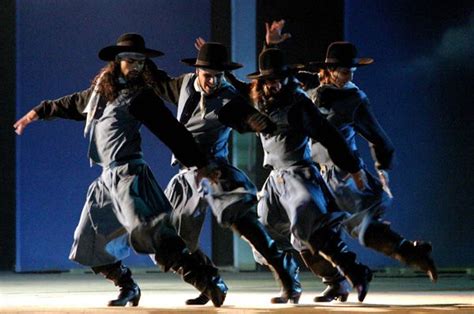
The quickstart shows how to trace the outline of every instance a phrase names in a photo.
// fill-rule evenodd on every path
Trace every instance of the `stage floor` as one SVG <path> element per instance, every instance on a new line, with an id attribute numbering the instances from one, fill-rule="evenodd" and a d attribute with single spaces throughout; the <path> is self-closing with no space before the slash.
<path id="1" fill-rule="evenodd" d="M 351 293 L 348 302 L 314 303 L 311 299 L 324 289 L 320 281 L 315 279 L 309 272 L 302 272 L 301 277 L 304 290 L 299 305 L 271 305 L 269 299 L 278 294 L 278 289 L 270 272 L 221 272 L 229 288 L 229 292 L 222 308 L 215 308 L 211 305 L 201 306 L 184 306 L 185 299 L 197 296 L 197 292 L 189 285 L 185 283 L 175 274 L 155 272 L 151 269 L 135 269 L 134 276 L 143 291 L 139 307 L 115 308 L 105 307 L 107 300 L 112 299 L 118 294 L 113 284 L 94 274 L 76 270 L 70 273 L 44 274 L 19 274 L 8 272 L 0 272 L 0 313 L 141 313 L 303 313 L 450 313 L 465 313 L 474 314 L 474 276 L 467 274 L 441 274 L 438 284 L 433 284 L 425 277 L 416 275 L 390 276 L 377 272 L 368 295 L 363 303 L 359 303 L 355 292 Z"/>

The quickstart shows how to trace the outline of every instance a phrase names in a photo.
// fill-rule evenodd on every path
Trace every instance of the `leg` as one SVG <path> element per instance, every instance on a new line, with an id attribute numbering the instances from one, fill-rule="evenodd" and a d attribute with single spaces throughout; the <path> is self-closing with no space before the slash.
<path id="1" fill-rule="evenodd" d="M 131 271 L 119 261 L 117 263 L 94 267 L 92 267 L 93 272 L 97 274 L 100 273 L 106 278 L 112 281 L 116 286 L 120 287 L 120 292 L 117 299 L 109 301 L 108 306 L 123 306 L 127 305 L 127 303 L 133 306 L 137 306 L 139 302 L 141 295 L 140 289 L 134 280 L 133 280 Z"/>
<path id="2" fill-rule="evenodd" d="M 322 292 L 320 296 L 316 296 L 314 299 L 315 302 L 330 302 L 334 300 L 338 300 L 342 302 L 346 302 L 351 289 L 350 285 L 340 271 L 328 261 L 318 254 L 312 254 L 310 250 L 305 249 L 300 252 L 300 254 L 306 266 L 312 273 L 321 278 L 323 282 L 327 285 L 327 288 Z"/>
<path id="3" fill-rule="evenodd" d="M 131 271 L 121 263 L 121 259 L 127 257 L 129 253 L 129 248 L 126 231 L 119 222 L 115 216 L 108 189 L 100 177 L 93 182 L 89 188 L 86 201 L 82 211 L 80 220 L 74 234 L 74 241 L 69 258 L 74 261 L 84 265 L 91 266 L 95 274 L 99 273 L 111 281 L 121 289 L 117 299 L 109 301 L 108 306 L 124 306 L 128 303 L 134 306 L 138 305 L 140 298 L 140 290 L 137 284 L 133 279 L 131 275 Z"/>
<path id="4" fill-rule="evenodd" d="M 194 171 L 182 171 L 171 180 L 164 192 L 172 205 L 173 209 L 171 216 L 171 220 L 176 229 L 192 253 L 192 256 L 200 266 L 204 268 L 225 285 L 220 276 L 217 267 L 212 263 L 211 259 L 202 252 L 199 248 L 199 236 L 203 225 L 207 210 L 209 206 L 206 200 L 202 198 L 200 193 L 198 193 L 194 177 Z M 201 293 L 197 298 L 185 300 L 187 305 L 203 305 L 208 303 L 209 299 L 205 294 Z"/>
<path id="5" fill-rule="evenodd" d="M 438 279 L 437 270 L 431 255 L 432 248 L 431 244 L 421 241 L 410 241 L 404 238 L 392 230 L 389 225 L 373 220 L 368 226 L 363 237 L 366 246 L 398 260 L 403 263 L 410 266 L 416 267 L 425 272 L 434 283 Z"/>
<path id="6" fill-rule="evenodd" d="M 202 265 L 200 260 L 187 249 L 185 243 L 177 234 L 169 219 L 168 215 L 163 214 L 148 223 L 140 225 L 131 232 L 131 243 L 137 252 L 149 254 L 154 253 L 157 264 L 160 265 L 163 271 L 172 270 L 181 275 L 182 279 L 196 288 L 213 302 L 214 306 L 220 307 L 224 302 L 228 288 L 219 276 L 214 276 L 205 265 Z"/>
<path id="7" fill-rule="evenodd" d="M 358 291 L 358 298 L 361 303 L 363 301 L 368 291 L 369 283 L 372 279 L 372 273 L 368 267 L 360 263 L 356 262 L 356 254 L 347 250 L 346 244 L 341 240 L 339 235 L 330 228 L 324 228 L 314 232 L 309 241 L 310 246 L 313 254 L 317 252 L 339 269 L 344 275 Z"/>
<path id="8" fill-rule="evenodd" d="M 284 253 L 278 249 L 276 244 L 265 229 L 263 225 L 258 221 L 254 212 L 249 212 L 233 224 L 232 229 L 237 232 L 265 259 L 276 278 L 280 283 L 282 287 L 282 291 L 281 296 L 271 299 L 272 303 L 287 303 L 288 301 L 297 304 L 299 300 L 302 291 L 298 276 L 299 270 L 298 266 L 291 253 Z"/>
<path id="9" fill-rule="evenodd" d="M 206 255 L 199 249 L 198 249 L 192 253 L 194 259 L 198 260 L 199 262 L 203 267 L 208 269 L 209 273 L 216 277 L 220 278 L 217 267 L 214 265 L 210 258 Z M 201 293 L 197 298 L 191 299 L 186 300 L 186 304 L 189 305 L 204 305 L 208 303 L 209 299 L 205 294 Z"/>

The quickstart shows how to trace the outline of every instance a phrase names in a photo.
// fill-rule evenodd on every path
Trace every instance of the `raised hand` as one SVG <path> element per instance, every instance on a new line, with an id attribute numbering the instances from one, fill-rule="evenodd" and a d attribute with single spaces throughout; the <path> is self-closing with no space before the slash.
<path id="1" fill-rule="evenodd" d="M 206 42 L 207 41 L 202 38 L 203 37 L 200 37 L 196 38 L 194 45 L 197 50 L 199 51 L 201 48 Z"/>
<path id="2" fill-rule="evenodd" d="M 273 21 L 271 25 L 269 23 L 265 23 L 266 29 L 266 34 L 265 38 L 267 46 L 268 45 L 276 45 L 292 37 L 290 33 L 286 33 L 282 34 L 282 31 L 285 24 L 285 20 L 281 20 L 277 21 Z"/>

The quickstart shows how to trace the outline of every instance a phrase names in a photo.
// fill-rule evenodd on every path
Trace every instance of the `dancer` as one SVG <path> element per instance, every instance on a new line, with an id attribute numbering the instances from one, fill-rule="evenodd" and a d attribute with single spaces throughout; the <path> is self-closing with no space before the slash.
<path id="1" fill-rule="evenodd" d="M 368 186 L 362 191 L 356 188 L 353 181 L 345 171 L 335 165 L 325 148 L 318 142 L 312 142 L 312 159 L 318 163 L 323 177 L 333 191 L 338 207 L 352 215 L 343 224 L 348 233 L 362 244 L 397 260 L 407 265 L 415 267 L 425 272 L 434 283 L 437 279 L 437 270 L 431 255 L 431 244 L 421 241 L 409 241 L 391 229 L 390 224 L 382 220 L 385 210 L 391 206 L 393 197 L 390 190 L 388 172 L 392 166 L 394 151 L 394 146 L 371 110 L 367 95 L 353 83 L 354 72 L 358 68 L 373 63 L 373 58 L 357 58 L 357 48 L 350 42 L 334 42 L 328 46 L 325 61 L 311 62 L 309 68 L 317 73 L 300 71 L 295 75 L 302 83 L 305 90 L 321 112 L 343 135 L 352 151 L 358 155 L 355 137 L 358 134 L 369 143 L 375 162 L 378 178 L 373 176 L 364 164 L 364 171 L 368 179 Z M 315 298 L 315 302 L 328 302 L 336 299 L 345 301 L 351 289 L 339 271 L 318 255 L 314 255 L 308 250 L 303 250 L 301 254 L 305 263 L 311 271 L 322 278 L 327 287 L 323 293 Z M 292 35 L 281 33 L 285 22 L 279 21 L 267 26 L 266 42 L 271 46 L 284 41 Z"/>
<path id="2" fill-rule="evenodd" d="M 333 191 L 337 205 L 352 215 L 343 224 L 348 233 L 363 245 L 398 260 L 406 265 L 415 267 L 426 273 L 434 283 L 437 279 L 437 270 L 431 255 L 432 247 L 430 243 L 419 241 L 409 241 L 391 228 L 388 222 L 382 221 L 384 213 L 391 206 L 393 197 L 389 187 L 389 179 L 388 172 L 391 168 L 394 154 L 394 146 L 371 110 L 367 95 L 353 83 L 354 72 L 358 68 L 373 63 L 373 58 L 357 58 L 357 48 L 350 42 L 333 42 L 328 47 L 325 61 L 310 63 L 310 68 L 319 71 L 313 81 L 318 79 L 321 85 L 309 91 L 315 104 L 328 121 L 341 132 L 354 153 L 358 155 L 355 137 L 359 135 L 368 142 L 372 152 L 378 177 L 373 176 L 364 164 L 364 171 L 368 180 L 368 187 L 362 191 L 358 190 L 345 171 L 336 166 L 325 149 L 317 141 L 312 144 L 312 157 L 318 164 L 323 177 Z M 341 277 L 328 265 L 306 252 L 303 256 L 305 261 L 315 273 L 323 277 L 324 281 L 328 284 L 328 288 L 317 301 L 329 301 L 348 294 L 340 283 Z M 305 86 L 316 85 L 311 79 L 311 75 L 307 73 L 299 77 Z M 328 272 L 335 276 L 327 276 Z"/>
<path id="3" fill-rule="evenodd" d="M 310 138 L 321 142 L 338 165 L 352 176 L 360 189 L 365 188 L 365 178 L 358 159 L 354 156 L 338 131 L 325 120 L 300 88 L 293 76 L 297 69 L 286 64 L 283 52 L 276 48 L 267 48 L 259 55 L 259 71 L 248 75 L 252 81 L 250 85 L 240 81 L 230 73 L 226 73 L 226 77 L 237 87 L 243 95 L 248 95 L 257 109 L 277 125 L 276 131 L 269 133 L 261 132 L 260 137 L 264 151 L 264 166 L 273 169 L 262 189 L 262 197 L 258 204 L 258 213 L 261 221 L 279 241 L 287 242 L 290 236 L 294 237 L 297 250 L 310 249 L 312 254 L 320 255 L 339 268 L 357 290 L 359 301 L 363 301 L 367 293 L 372 274 L 368 267 L 357 262 L 355 254 L 349 251 L 337 232 L 339 224 L 346 215 L 338 210 L 333 201 L 330 193 L 311 159 L 310 148 Z"/>
<path id="4" fill-rule="evenodd" d="M 217 165 L 220 175 L 216 183 L 207 181 L 202 190 L 195 184 L 196 170 L 173 160 L 172 164 L 179 164 L 180 172 L 171 179 L 165 192 L 174 208 L 173 221 L 179 233 L 195 256 L 201 257 L 202 265 L 206 265 L 217 276 L 217 269 L 208 258 L 198 249 L 198 240 L 208 206 L 221 226 L 231 228 L 249 242 L 252 247 L 262 255 L 282 287 L 281 296 L 273 298 L 271 302 L 289 302 L 297 303 L 301 294 L 297 265 L 292 256 L 283 254 L 263 226 L 258 220 L 254 208 L 256 201 L 256 187 L 243 172 L 230 164 L 228 160 L 228 143 L 232 127 L 240 132 L 259 132 L 271 127 L 272 123 L 241 98 L 235 89 L 223 79 L 224 71 L 240 68 L 242 65 L 229 60 L 227 49 L 222 44 L 209 42 L 200 47 L 197 58 L 184 59 L 183 62 L 195 68 L 195 73 L 188 73 L 167 81 L 160 79 L 155 87 L 156 93 L 177 106 L 178 118 L 192 134 L 200 149 Z M 209 300 L 206 295 L 201 294 L 198 298 L 189 300 L 186 304 L 204 304 Z M 163 77 L 163 72 L 156 70 L 156 77 Z"/>
<path id="5" fill-rule="evenodd" d="M 91 267 L 94 272 L 102 274 L 120 288 L 118 298 L 109 302 L 109 306 L 124 306 L 129 303 L 137 307 L 141 294 L 139 287 L 132 277 L 131 270 L 120 262 L 129 254 L 129 244 L 139 253 L 151 254 L 164 271 L 172 270 L 182 275 L 183 280 L 191 284 L 212 300 L 216 308 L 224 302 L 227 289 L 223 283 L 199 264 L 191 254 L 171 223 L 169 216 L 171 206 L 142 156 L 140 130 L 142 123 L 168 146 L 183 165 L 197 168 L 197 181 L 205 175 L 213 179 L 205 154 L 201 153 L 192 136 L 173 116 L 149 86 L 153 84 L 150 72 L 145 63 L 150 58 L 164 55 L 160 51 L 147 48 L 141 35 L 134 33 L 125 33 L 119 37 L 115 45 L 108 46 L 100 50 L 99 58 L 108 62 L 95 78 L 90 88 L 58 99 L 43 101 L 14 124 L 15 132 L 20 135 L 29 124 L 39 119 L 47 120 L 57 118 L 86 121 L 85 136 L 89 138 L 89 156 L 91 163 L 102 167 L 102 174 L 90 185 L 79 223 L 76 229 L 70 259 L 83 265 Z"/>

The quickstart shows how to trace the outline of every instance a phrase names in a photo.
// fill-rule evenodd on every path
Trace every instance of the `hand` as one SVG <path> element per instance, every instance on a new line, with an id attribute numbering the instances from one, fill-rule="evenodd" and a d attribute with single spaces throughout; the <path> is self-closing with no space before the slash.
<path id="1" fill-rule="evenodd" d="M 378 170 L 378 175 L 380 180 L 382 184 L 383 190 L 387 193 L 390 198 L 393 198 L 393 194 L 391 192 L 389 185 L 389 176 L 386 170 Z"/>
<path id="2" fill-rule="evenodd" d="M 367 186 L 367 179 L 365 171 L 362 169 L 355 173 L 351 173 L 351 175 L 358 189 L 361 191 L 365 190 Z"/>
<path id="3" fill-rule="evenodd" d="M 382 170 L 378 170 L 377 172 L 380 180 L 382 184 L 388 186 L 389 182 L 389 176 L 387 172 L 388 171 Z"/>
<path id="4" fill-rule="evenodd" d="M 22 135 L 24 130 L 28 124 L 29 124 L 34 121 L 39 119 L 38 114 L 33 110 L 31 110 L 25 115 L 17 121 L 16 122 L 13 126 L 15 128 L 15 132 L 19 135 Z"/>
<path id="5" fill-rule="evenodd" d="M 194 45 L 197 50 L 199 51 L 201 48 L 206 42 L 202 37 L 198 37 L 197 39 L 196 37 L 195 43 Z"/>
<path id="6" fill-rule="evenodd" d="M 253 131 L 257 133 L 261 132 L 267 128 L 269 126 L 268 119 L 265 115 L 258 113 L 254 113 L 248 117 L 247 121 L 246 121 L 252 130 Z"/>
<path id="7" fill-rule="evenodd" d="M 277 21 L 273 21 L 271 25 L 269 23 L 265 23 L 266 29 L 266 33 L 265 38 L 267 46 L 268 45 L 275 45 L 280 43 L 288 39 L 289 38 L 291 38 L 291 34 L 287 33 L 282 34 L 282 30 L 285 24 L 285 20 L 281 19 L 283 20 Z"/>

